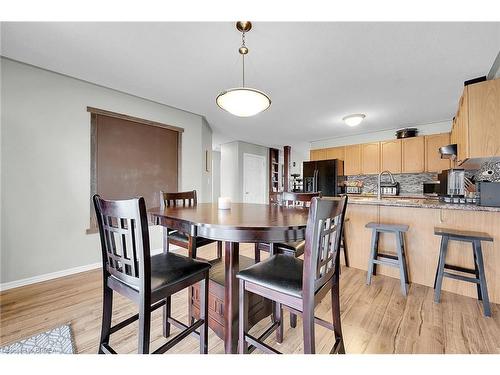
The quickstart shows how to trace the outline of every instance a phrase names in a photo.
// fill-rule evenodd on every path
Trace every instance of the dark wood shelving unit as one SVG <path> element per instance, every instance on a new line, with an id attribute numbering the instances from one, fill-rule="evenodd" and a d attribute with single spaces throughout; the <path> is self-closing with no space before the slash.
<path id="1" fill-rule="evenodd" d="M 270 148 L 269 151 L 269 199 L 270 203 L 276 201 L 277 194 L 279 191 L 279 149 Z"/>

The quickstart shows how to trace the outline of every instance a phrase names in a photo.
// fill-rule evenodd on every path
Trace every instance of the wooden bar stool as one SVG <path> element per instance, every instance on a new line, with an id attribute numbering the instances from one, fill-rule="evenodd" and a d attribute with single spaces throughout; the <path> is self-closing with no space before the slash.
<path id="1" fill-rule="evenodd" d="M 172 253 L 164 253 L 151 256 L 147 216 L 144 197 L 125 200 L 105 200 L 94 194 L 93 200 L 100 233 L 103 269 L 103 308 L 101 334 L 98 352 L 102 354 L 116 354 L 115 350 L 109 345 L 110 335 L 138 320 L 138 352 L 145 354 L 150 352 L 151 313 L 158 308 L 170 303 L 170 296 L 197 283 L 200 283 L 200 319 L 187 325 L 168 315 L 166 319 L 168 323 L 181 327 L 182 331 L 153 352 L 153 354 L 164 353 L 190 334 L 199 335 L 200 353 L 206 354 L 208 350 L 208 289 L 210 264 Z M 139 313 L 112 326 L 113 292 L 116 292 L 138 304 Z"/>
<path id="2" fill-rule="evenodd" d="M 364 227 L 372 229 L 372 235 L 370 259 L 369 260 L 367 276 L 367 285 L 371 284 L 372 275 L 376 275 L 376 265 L 380 264 L 399 268 L 400 274 L 401 292 L 406 296 L 408 292 L 408 275 L 405 249 L 404 234 L 409 229 L 408 225 L 381 224 L 373 222 L 370 222 Z M 397 255 L 395 255 L 380 253 L 378 247 L 380 233 L 391 233 L 395 235 L 396 241 L 396 249 Z"/>
<path id="3" fill-rule="evenodd" d="M 441 237 L 441 242 L 439 259 L 436 274 L 434 286 L 435 292 L 434 301 L 439 303 L 441 292 L 443 276 L 463 281 L 475 283 L 477 287 L 477 291 L 478 299 L 483 301 L 484 316 L 491 316 L 491 312 L 488 293 L 482 254 L 481 241 L 488 241 L 493 242 L 493 238 L 487 234 L 482 232 L 462 231 L 444 228 L 434 228 L 434 234 Z M 451 240 L 471 243 L 474 257 L 474 269 L 470 269 L 462 267 L 446 264 L 446 256 L 449 240 Z M 475 277 L 470 277 L 445 271 L 445 269 L 475 275 Z"/>
<path id="4" fill-rule="evenodd" d="M 303 317 L 304 354 L 315 354 L 315 323 L 334 331 L 335 342 L 330 353 L 345 353 L 340 316 L 339 279 L 339 255 L 340 241 L 347 200 L 347 196 L 340 198 L 313 198 L 307 224 L 304 260 L 282 254 L 273 255 L 265 260 L 239 272 L 237 276 L 240 284 L 239 317 L 239 353 L 247 353 L 256 348 L 268 353 L 280 353 L 275 349 L 262 341 L 277 329 L 277 341 L 281 342 L 283 335 L 283 320 L 282 309 L 285 308 Z M 249 296 L 250 292 L 271 300 L 276 304 L 276 318 L 272 325 L 258 337 L 249 334 Z M 331 292 L 332 308 L 332 323 L 314 316 L 314 310 L 328 292 Z"/>
<path id="5" fill-rule="evenodd" d="M 217 255 L 215 259 L 207 260 L 211 263 L 222 261 L 222 241 L 216 241 L 200 237 L 193 237 L 186 233 L 183 233 L 176 230 L 171 230 L 163 226 L 163 248 L 164 252 L 169 252 L 169 244 L 172 244 L 188 250 L 188 256 L 196 259 L 205 260 L 207 259 L 197 258 L 197 249 L 204 246 L 217 242 Z M 197 196 L 196 189 L 192 191 L 178 192 L 168 192 L 160 191 L 160 208 L 162 209 L 181 206 L 184 207 L 192 207 L 197 206 Z"/>

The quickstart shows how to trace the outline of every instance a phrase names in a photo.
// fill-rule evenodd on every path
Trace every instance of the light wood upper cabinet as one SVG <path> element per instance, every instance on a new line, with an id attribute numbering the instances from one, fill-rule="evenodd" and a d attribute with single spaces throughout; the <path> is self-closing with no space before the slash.
<path id="1" fill-rule="evenodd" d="M 455 118 L 456 124 L 456 139 L 455 139 L 457 146 L 457 162 L 459 163 L 470 157 L 469 156 L 469 126 L 468 103 L 468 91 L 466 87 L 464 92 L 459 102 L 459 107 Z"/>
<path id="2" fill-rule="evenodd" d="M 425 172 L 440 172 L 443 170 L 450 168 L 450 159 L 441 159 L 441 156 L 439 152 L 439 148 L 447 145 L 451 143 L 450 137 L 450 133 L 443 133 L 426 136 L 424 137 L 425 141 Z"/>
<path id="3" fill-rule="evenodd" d="M 500 109 L 500 79 L 496 79 L 468 85 L 464 89 L 463 94 L 460 99 L 458 109 L 453 124 L 451 135 L 451 143 L 456 143 L 458 149 L 457 162 L 459 165 L 470 158 L 477 158 L 496 157 L 500 156 Z"/>
<path id="4" fill-rule="evenodd" d="M 378 174 L 380 171 L 380 142 L 375 142 L 373 143 L 361 144 L 361 174 Z"/>
<path id="5" fill-rule="evenodd" d="M 344 146 L 340 146 L 342 147 L 335 147 L 326 149 L 326 155 L 327 159 L 337 159 L 344 160 L 345 150 Z"/>
<path id="6" fill-rule="evenodd" d="M 344 172 L 345 175 L 357 175 L 361 174 L 361 149 L 360 145 L 350 145 L 345 147 Z"/>
<path id="7" fill-rule="evenodd" d="M 424 139 L 423 135 L 418 137 L 406 138 L 402 139 L 402 173 L 419 173 L 424 172 L 425 168 L 425 148 Z"/>
<path id="8" fill-rule="evenodd" d="M 380 171 L 388 170 L 392 173 L 401 173 L 402 167 L 402 147 L 400 138 L 395 140 L 387 141 L 380 142 Z"/>
<path id="9" fill-rule="evenodd" d="M 317 149 L 315 150 L 310 150 L 310 159 L 311 161 L 322 160 L 326 160 L 327 158 L 327 156 L 326 149 Z"/>
<path id="10" fill-rule="evenodd" d="M 500 156 L 500 79 L 496 79 L 466 86 L 466 90 L 468 109 L 468 135 L 469 145 L 467 158 L 478 158 L 496 156 Z"/>

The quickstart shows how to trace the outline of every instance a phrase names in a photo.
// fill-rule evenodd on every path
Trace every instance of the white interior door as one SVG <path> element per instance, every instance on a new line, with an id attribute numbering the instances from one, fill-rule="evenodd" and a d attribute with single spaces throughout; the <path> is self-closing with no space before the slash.
<path id="1" fill-rule="evenodd" d="M 266 203 L 266 193 L 265 158 L 262 156 L 244 153 L 243 158 L 243 203 Z"/>

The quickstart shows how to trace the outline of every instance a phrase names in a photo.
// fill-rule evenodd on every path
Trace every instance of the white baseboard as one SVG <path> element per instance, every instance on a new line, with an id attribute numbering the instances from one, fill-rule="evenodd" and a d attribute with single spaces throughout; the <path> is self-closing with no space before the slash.
<path id="1" fill-rule="evenodd" d="M 45 274 L 28 278 L 13 281 L 0 284 L 0 292 L 15 288 L 33 284 L 50 280 L 71 275 L 99 268 L 103 265 L 99 262 L 95 263 L 68 269 Z M 162 248 L 151 250 L 151 255 L 156 255 L 162 252 Z M 171 245 L 170 250 L 177 250 L 179 247 Z"/>
<path id="2" fill-rule="evenodd" d="M 102 266 L 101 262 L 91 264 L 72 268 L 68 269 L 45 274 L 28 278 L 13 281 L 0 284 L 0 291 L 4 291 L 6 290 L 24 286 L 33 284 L 58 278 L 91 270 L 96 269 Z"/>

